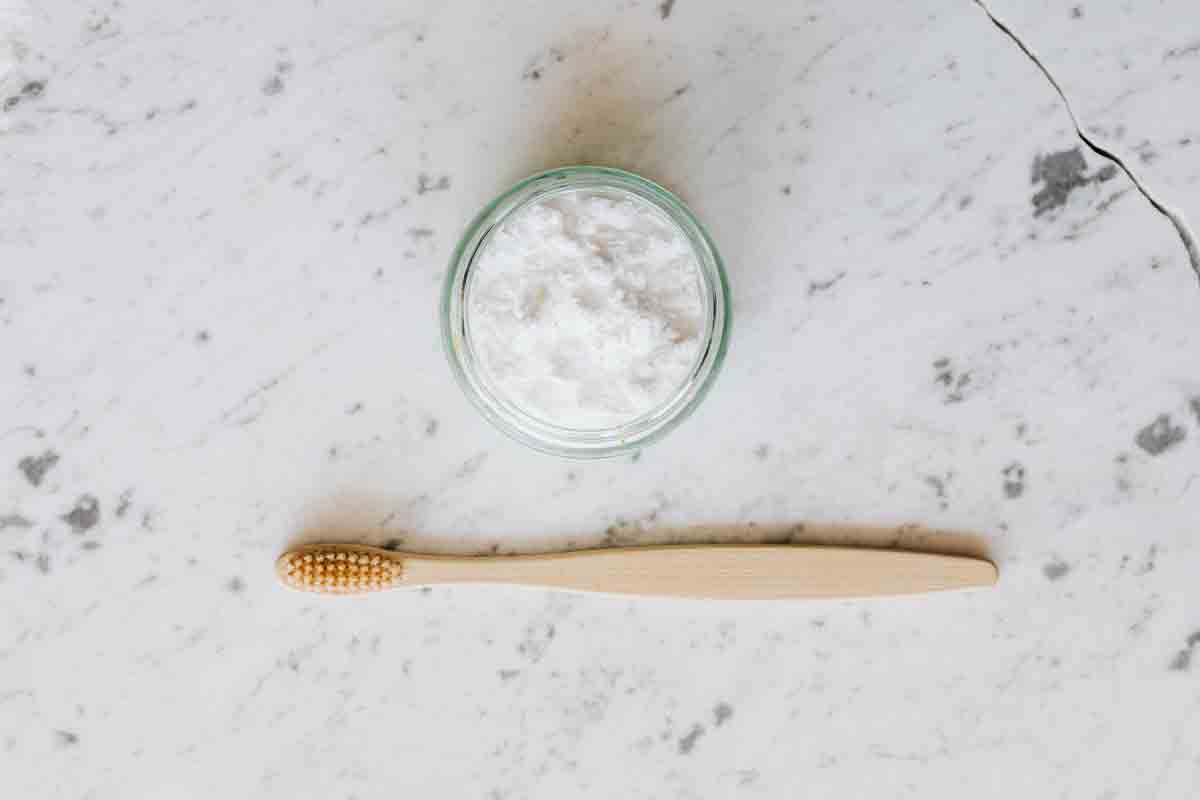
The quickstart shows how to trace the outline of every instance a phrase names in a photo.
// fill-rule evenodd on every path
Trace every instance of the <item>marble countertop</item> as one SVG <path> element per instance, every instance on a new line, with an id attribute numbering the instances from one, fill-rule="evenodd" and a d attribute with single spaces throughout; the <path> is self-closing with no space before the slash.
<path id="1" fill-rule="evenodd" d="M 1187 217 L 1200 226 L 1200 34 L 1193 2 L 988 0 L 1015 40 L 969 1 L 705 4 L 689 0 L 483 4 L 435 2 L 15 2 L 0 14 L 0 780 L 9 798 L 786 798 L 1012 798 L 1193 798 L 1200 794 L 1200 284 Z M 535 170 L 580 161 L 626 167 L 673 187 L 709 226 L 729 265 L 736 319 L 727 365 L 701 409 L 663 442 L 619 461 L 573 464 L 525 450 L 488 428 L 458 391 L 440 350 L 436 308 L 445 264 L 466 221 L 497 192 Z M 289 543 L 336 538 L 439 552 L 529 552 L 598 544 L 783 539 L 988 553 L 1002 573 L 994 590 L 888 600 L 727 604 L 462 588 L 324 602 L 278 588 L 271 562 Z M 1088 146 L 1039 63 L 1062 89 L 1084 135 L 1125 168 Z"/>

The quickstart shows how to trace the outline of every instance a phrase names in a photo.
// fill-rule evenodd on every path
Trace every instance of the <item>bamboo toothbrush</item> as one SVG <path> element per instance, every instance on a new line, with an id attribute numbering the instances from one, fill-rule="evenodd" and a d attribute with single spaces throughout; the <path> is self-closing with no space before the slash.
<path id="1" fill-rule="evenodd" d="M 528 556 L 440 556 L 412 554 L 353 544 L 312 544 L 282 554 L 275 566 L 281 582 L 298 590 L 330 595 L 356 595 L 394 588 L 448 584 L 503 584 L 628 595 L 739 599 L 822 598 L 893 595 L 987 586 L 997 582 L 997 568 L 990 562 L 979 558 L 864 548 L 795 545 L 687 545 L 600 549 Z"/>

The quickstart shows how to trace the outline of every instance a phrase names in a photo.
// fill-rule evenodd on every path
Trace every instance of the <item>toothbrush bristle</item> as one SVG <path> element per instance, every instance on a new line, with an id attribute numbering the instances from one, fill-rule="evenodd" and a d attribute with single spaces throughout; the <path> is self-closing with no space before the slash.
<path id="1" fill-rule="evenodd" d="M 402 575 L 402 567 L 399 560 L 374 554 L 350 552 L 336 549 L 292 553 L 284 560 L 282 574 L 284 581 L 293 588 L 304 591 L 328 594 L 355 594 L 392 588 L 400 582 Z"/>

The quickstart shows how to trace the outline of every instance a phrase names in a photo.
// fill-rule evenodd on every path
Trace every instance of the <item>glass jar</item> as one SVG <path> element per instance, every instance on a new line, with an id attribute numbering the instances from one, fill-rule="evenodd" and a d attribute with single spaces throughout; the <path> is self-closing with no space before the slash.
<path id="1" fill-rule="evenodd" d="M 725 357 L 731 320 L 730 296 L 722 261 L 708 233 L 681 200 L 664 188 L 640 176 L 617 169 L 589 166 L 572 166 L 539 173 L 521 181 L 489 204 L 470 224 L 453 253 L 445 281 L 441 309 L 442 339 L 453 371 L 464 392 L 486 419 L 511 438 L 542 452 L 573 458 L 597 458 L 614 456 L 646 446 L 682 422 L 706 395 Z M 494 234 L 508 218 L 531 204 L 557 194 L 582 190 L 597 191 L 607 195 L 630 196 L 649 204 L 673 223 L 691 246 L 698 268 L 703 316 L 699 351 L 686 378 L 666 400 L 643 414 L 614 427 L 585 429 L 560 426 L 538 418 L 492 387 L 472 345 L 468 302 L 473 283 L 474 270 Z"/>

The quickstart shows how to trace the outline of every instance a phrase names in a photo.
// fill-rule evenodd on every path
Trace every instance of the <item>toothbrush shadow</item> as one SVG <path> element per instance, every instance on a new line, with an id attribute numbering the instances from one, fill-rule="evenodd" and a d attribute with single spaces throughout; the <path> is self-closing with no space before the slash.
<path id="1" fill-rule="evenodd" d="M 932 529 L 912 524 L 895 527 L 796 523 L 788 524 L 714 524 L 650 529 L 636 524 L 614 525 L 602 532 L 559 537 L 507 536 L 500 539 L 454 538 L 407 532 L 371 530 L 359 526 L 327 522 L 305 528 L 288 544 L 292 547 L 317 543 L 352 543 L 417 553 L 455 555 L 524 555 L 597 548 L 695 544 L 754 544 L 839 546 L 899 550 L 971 557 L 994 561 L 988 539 L 980 534 Z"/>

